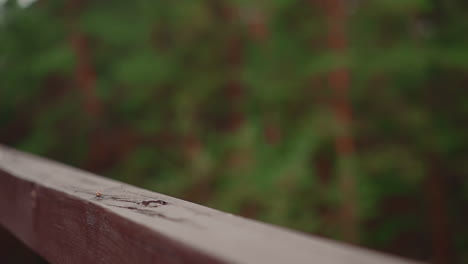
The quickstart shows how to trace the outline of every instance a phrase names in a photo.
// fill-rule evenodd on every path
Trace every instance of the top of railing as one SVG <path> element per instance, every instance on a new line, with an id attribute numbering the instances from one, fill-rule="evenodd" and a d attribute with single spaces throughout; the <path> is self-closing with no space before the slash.
<path id="1" fill-rule="evenodd" d="M 333 264 L 341 263 L 360 264 L 392 264 L 415 263 L 407 260 L 301 233 L 243 218 L 171 197 L 139 188 L 5 147 L 0 146 L 0 222 L 26 244 L 52 263 L 310 263 Z"/>

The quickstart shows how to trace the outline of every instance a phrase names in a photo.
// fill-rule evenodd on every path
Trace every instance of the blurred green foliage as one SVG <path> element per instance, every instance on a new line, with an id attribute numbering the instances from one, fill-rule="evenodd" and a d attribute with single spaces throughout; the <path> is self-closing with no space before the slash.
<path id="1" fill-rule="evenodd" d="M 64 1 L 40 0 L 26 8 L 21 8 L 13 1 L 6 1 L 0 10 L 0 140 L 4 143 L 153 190 L 268 222 L 339 239 L 337 211 L 341 197 L 336 178 L 338 158 L 334 146 L 337 127 L 329 102 L 332 95 L 327 83 L 327 73 L 340 66 L 348 67 L 352 75 L 350 99 L 354 113 L 352 128 L 357 151 L 350 161 L 355 166 L 358 189 L 362 245 L 421 259 L 430 258 L 431 190 L 425 187 L 431 175 L 437 174 L 442 180 L 446 211 L 459 261 L 468 261 L 468 231 L 464 227 L 468 197 L 467 165 L 468 105 L 466 97 L 468 58 L 468 4 L 460 0 L 388 0 L 348 1 L 349 17 L 347 32 L 349 45 L 347 54 L 339 57 L 327 51 L 325 37 L 327 32 L 323 11 L 306 1 L 156 1 L 146 0 L 124 1 L 77 1 L 79 8 Z M 87 38 L 90 64 L 96 77 L 91 88 L 103 110 L 98 117 L 88 116 L 79 81 L 79 55 L 73 47 L 72 34 L 81 34 Z M 87 166 L 94 145 L 104 149 L 99 165 Z M 255 23 L 263 22 L 267 32 L 263 40 L 255 39 Z M 92 139 L 99 133 L 104 135 L 96 141 Z"/>

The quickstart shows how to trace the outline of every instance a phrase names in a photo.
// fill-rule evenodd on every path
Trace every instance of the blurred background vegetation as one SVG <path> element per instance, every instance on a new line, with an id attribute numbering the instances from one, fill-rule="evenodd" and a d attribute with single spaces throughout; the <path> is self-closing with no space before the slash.
<path id="1" fill-rule="evenodd" d="M 171 1 L 0 0 L 0 143 L 31 152 L 152 190 L 251 218 L 416 259 L 440 263 L 468 263 L 468 151 L 468 106 L 466 87 L 468 83 L 468 2 L 463 0 L 226 0 Z"/>

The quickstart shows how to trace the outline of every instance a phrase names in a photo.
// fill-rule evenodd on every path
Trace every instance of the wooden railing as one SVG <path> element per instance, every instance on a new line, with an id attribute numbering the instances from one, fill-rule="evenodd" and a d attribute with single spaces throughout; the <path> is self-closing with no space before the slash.
<path id="1" fill-rule="evenodd" d="M 61 164 L 8 148 L 0 146 L 0 224 L 30 248 L 51 263 L 270 263 L 308 263 L 331 264 L 341 263 L 364 264 L 401 264 L 414 262 L 360 248 L 250 220 L 171 197 L 142 189 L 66 166 Z"/>

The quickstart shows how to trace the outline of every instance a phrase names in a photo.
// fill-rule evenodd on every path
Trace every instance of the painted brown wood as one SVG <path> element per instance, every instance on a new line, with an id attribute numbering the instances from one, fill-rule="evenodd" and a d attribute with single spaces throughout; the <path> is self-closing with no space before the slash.
<path id="1" fill-rule="evenodd" d="M 239 217 L 202 206 L 98 176 L 51 161 L 5 147 L 0 146 L 0 224 L 40 255 L 52 263 L 310 263 L 333 264 L 341 263 L 360 264 L 401 264 L 414 262 L 292 231 Z"/>
<path id="2" fill-rule="evenodd" d="M 32 264 L 47 264 L 47 262 L 33 251 L 27 247 L 12 234 L 6 230 L 0 225 L 0 263 L 5 264 L 19 263 Z"/>

